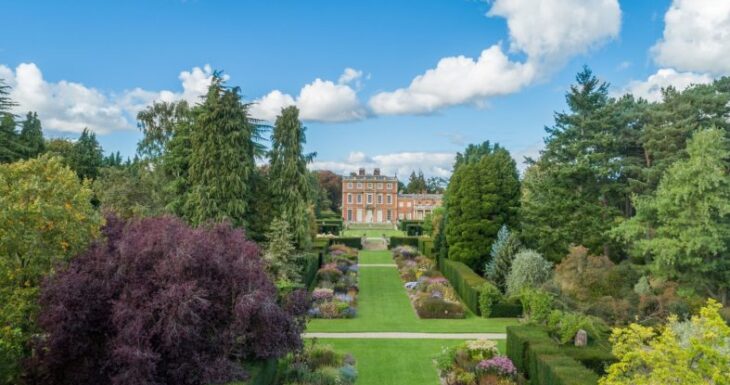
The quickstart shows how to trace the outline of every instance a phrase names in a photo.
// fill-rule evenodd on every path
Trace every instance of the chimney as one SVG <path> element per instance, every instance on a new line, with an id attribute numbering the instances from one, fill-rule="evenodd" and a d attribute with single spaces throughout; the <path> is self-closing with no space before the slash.
<path id="1" fill-rule="evenodd" d="M 359 168 L 358 172 L 359 176 L 365 176 L 365 168 Z"/>
<path id="2" fill-rule="evenodd" d="M 373 175 L 378 176 L 380 175 L 380 170 L 379 168 L 375 168 L 373 172 Z"/>

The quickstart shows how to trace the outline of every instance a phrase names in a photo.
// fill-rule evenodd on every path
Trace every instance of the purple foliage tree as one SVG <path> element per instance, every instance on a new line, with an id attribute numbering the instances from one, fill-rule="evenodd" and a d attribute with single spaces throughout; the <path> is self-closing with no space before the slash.
<path id="1" fill-rule="evenodd" d="M 45 334 L 36 348 L 33 360 L 28 363 L 28 382 L 36 384 L 114 384 L 123 385 L 184 384 L 213 384 L 246 378 L 240 361 L 278 357 L 302 347 L 300 335 L 303 329 L 302 315 L 307 307 L 303 293 L 295 293 L 278 302 L 276 289 L 267 274 L 255 243 L 246 239 L 243 232 L 222 224 L 206 228 L 192 229 L 178 219 L 170 217 L 144 219 L 127 223 L 110 216 L 103 232 L 105 237 L 48 280 L 42 290 L 39 323 Z"/>

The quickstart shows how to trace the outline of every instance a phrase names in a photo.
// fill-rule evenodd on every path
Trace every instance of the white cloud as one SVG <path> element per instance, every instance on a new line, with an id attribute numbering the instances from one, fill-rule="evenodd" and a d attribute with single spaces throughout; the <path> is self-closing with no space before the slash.
<path id="1" fill-rule="evenodd" d="M 540 153 L 544 148 L 544 142 L 540 141 L 526 147 L 510 153 L 511 154 L 516 163 L 517 168 L 520 173 L 524 172 L 528 165 L 525 161 L 525 158 L 530 158 L 533 160 L 538 160 L 541 154 Z"/>
<path id="2" fill-rule="evenodd" d="M 380 168 L 382 173 L 386 175 L 397 175 L 402 179 L 408 177 L 412 171 L 422 170 L 426 176 L 439 176 L 446 177 L 450 176 L 455 157 L 455 153 L 437 152 L 406 152 L 385 154 L 369 156 L 362 152 L 351 152 L 345 161 L 325 161 L 321 160 L 313 162 L 310 166 L 311 169 L 325 169 L 342 174 L 347 174 L 351 172 L 355 172 L 361 167 L 371 170 L 374 168 Z"/>
<path id="3" fill-rule="evenodd" d="M 630 93 L 637 97 L 643 98 L 651 102 L 661 101 L 662 97 L 661 89 L 672 86 L 681 91 L 694 84 L 704 84 L 712 82 L 713 78 L 709 75 L 690 72 L 679 72 L 670 68 L 658 69 L 656 73 L 648 77 L 646 81 L 633 81 L 617 92 L 616 96 Z"/>
<path id="4" fill-rule="evenodd" d="M 164 101 L 187 100 L 194 103 L 206 92 L 212 76 L 212 70 L 207 64 L 203 69 L 196 67 L 191 71 L 180 72 L 183 92 L 165 91 L 149 91 L 139 88 L 125 91 L 118 95 L 103 92 L 79 83 L 63 80 L 55 83 L 45 80 L 41 71 L 35 63 L 22 63 L 13 70 L 6 66 L 0 64 L 0 77 L 6 80 L 12 88 L 11 98 L 19 104 L 15 111 L 21 114 L 28 111 L 37 111 L 45 129 L 61 132 L 78 133 L 87 127 L 94 132 L 102 134 L 114 131 L 135 129 L 135 114 L 156 100 Z"/>
<path id="5" fill-rule="evenodd" d="M 407 88 L 402 88 L 392 92 L 379 93 L 370 99 L 370 106 L 376 114 L 417 114 L 430 113 L 443 107 L 467 103 L 473 103 L 488 97 L 513 93 L 530 83 L 535 78 L 535 67 L 530 63 L 512 62 L 502 51 L 499 45 L 495 45 L 483 51 L 477 60 L 463 56 L 442 58 L 436 67 L 415 78 Z"/>
<path id="6" fill-rule="evenodd" d="M 675 68 L 680 71 L 709 72 L 717 75 L 730 74 L 730 7 L 730 1 L 724 0 L 674 0 L 665 15 L 665 26 L 663 37 L 651 50 L 657 63 L 662 66 Z"/>
<path id="7" fill-rule="evenodd" d="M 296 98 L 278 90 L 274 90 L 261 98 L 254 101 L 251 111 L 252 116 L 268 121 L 274 121 L 279 114 L 282 108 L 292 105 L 298 106 L 300 112 L 300 119 L 307 121 L 330 122 L 340 122 L 364 119 L 368 115 L 358 99 L 356 90 L 351 87 L 350 83 L 357 82 L 362 76 L 362 72 L 347 67 L 336 83 L 318 78 L 303 87 Z"/>
<path id="8" fill-rule="evenodd" d="M 504 53 L 500 43 L 483 50 L 478 59 L 460 56 L 442 58 L 435 67 L 416 77 L 408 87 L 374 95 L 368 103 L 376 114 L 416 114 L 429 113 L 445 107 L 468 103 L 479 104 L 487 98 L 516 92 L 554 71 L 572 56 L 582 53 L 618 35 L 621 22 L 621 11 L 617 0 L 495 0 L 487 16 L 506 17 L 509 30 L 511 52 L 526 54 L 527 58 L 524 62 L 513 61 Z"/>
<path id="9" fill-rule="evenodd" d="M 489 16 L 499 16 L 507 19 L 510 38 L 510 50 L 514 52 L 524 52 L 532 61 L 537 60 L 557 64 L 577 54 L 581 54 L 607 40 L 618 36 L 621 24 L 621 12 L 618 2 L 614 0 L 497 0 L 487 14 Z"/>

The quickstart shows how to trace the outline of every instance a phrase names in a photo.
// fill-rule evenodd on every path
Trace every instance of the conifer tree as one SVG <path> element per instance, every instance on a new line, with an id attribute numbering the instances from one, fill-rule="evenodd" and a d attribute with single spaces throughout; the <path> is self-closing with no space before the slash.
<path id="1" fill-rule="evenodd" d="M 726 305 L 730 300 L 730 165 L 730 143 L 721 129 L 708 129 L 696 133 L 689 142 L 687 149 L 688 159 L 675 162 L 663 176 L 655 193 L 637 198 L 636 203 L 637 215 L 624 223 L 614 231 L 619 237 L 633 242 L 634 251 L 649 258 L 655 275 L 677 280 L 700 293 L 712 296 Z"/>
<path id="2" fill-rule="evenodd" d="M 258 136 L 258 126 L 253 123 L 248 114 L 248 106 L 241 102 L 239 87 L 226 88 L 219 73 L 215 73 L 213 77 L 204 102 L 195 108 L 195 119 L 190 135 L 190 153 L 188 182 L 190 191 L 185 200 L 184 214 L 191 223 L 200 224 L 209 221 L 230 221 L 234 226 L 243 227 L 247 226 L 246 215 L 249 203 L 250 183 L 255 164 L 256 145 L 254 141 Z"/>
<path id="3" fill-rule="evenodd" d="M 36 112 L 28 112 L 25 121 L 23 121 L 19 139 L 25 150 L 25 158 L 33 158 L 45 151 L 45 144 L 42 131 L 41 123 Z"/>
<path id="4" fill-rule="evenodd" d="M 306 142 L 305 131 L 306 129 L 299 120 L 299 110 L 293 106 L 282 109 L 281 115 L 277 117 L 271 138 L 272 148 L 270 153 L 271 161 L 271 167 L 270 174 L 273 209 L 277 217 L 286 218 L 290 221 L 290 226 L 295 244 L 299 248 L 306 248 L 310 242 L 310 220 L 308 212 L 312 204 L 307 164 L 311 162 L 315 154 L 303 154 L 303 146 Z"/>
<path id="5" fill-rule="evenodd" d="M 298 267 L 296 251 L 293 241 L 292 231 L 288 220 L 285 218 L 275 218 L 271 223 L 270 231 L 267 234 L 267 244 L 264 253 L 264 259 L 267 263 L 268 269 L 276 282 L 297 282 L 300 278 Z"/>
<path id="6" fill-rule="evenodd" d="M 521 244 L 515 233 L 510 232 L 507 226 L 503 225 L 500 229 L 496 239 L 492 246 L 490 255 L 491 259 L 487 264 L 485 268 L 485 273 L 486 277 L 496 284 L 496 285 L 503 293 L 506 292 L 506 279 L 511 269 L 512 261 L 521 248 Z"/>
<path id="7" fill-rule="evenodd" d="M 13 115 L 9 114 L 0 115 L 0 163 L 10 163 L 22 158 L 25 151 L 20 141 L 19 136 L 16 130 L 16 123 Z"/>
<path id="8" fill-rule="evenodd" d="M 457 156 L 457 164 L 446 194 L 447 221 L 446 232 L 449 258 L 465 263 L 477 271 L 483 271 L 485 264 L 490 259 L 489 250 L 503 224 L 514 226 L 518 223 L 518 216 L 520 189 L 516 165 L 508 151 L 496 145 L 485 144 L 478 147 L 482 157 L 473 157 Z"/>
<path id="9" fill-rule="evenodd" d="M 79 138 L 74 144 L 68 162 L 71 168 L 76 171 L 77 175 L 82 179 L 96 179 L 103 162 L 103 154 L 102 149 L 96 138 L 96 135 L 87 128 L 85 128 Z"/>

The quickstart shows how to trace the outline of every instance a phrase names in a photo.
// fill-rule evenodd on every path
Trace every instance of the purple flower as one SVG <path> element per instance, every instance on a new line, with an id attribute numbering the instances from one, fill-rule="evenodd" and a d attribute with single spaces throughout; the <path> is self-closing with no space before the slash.
<path id="1" fill-rule="evenodd" d="M 480 361 L 477 365 L 477 370 L 488 373 L 494 373 L 499 375 L 508 376 L 514 376 L 517 372 L 516 368 L 513 363 L 509 358 L 505 357 L 498 356 L 487 360 Z"/>

